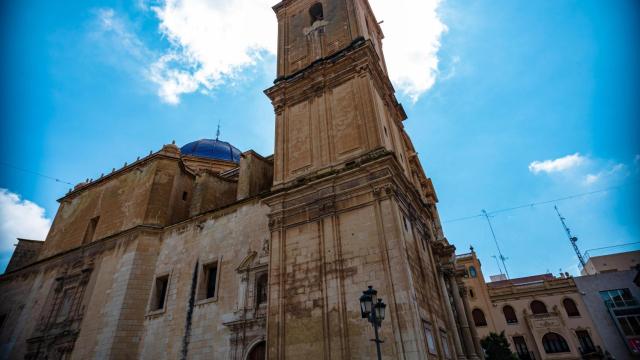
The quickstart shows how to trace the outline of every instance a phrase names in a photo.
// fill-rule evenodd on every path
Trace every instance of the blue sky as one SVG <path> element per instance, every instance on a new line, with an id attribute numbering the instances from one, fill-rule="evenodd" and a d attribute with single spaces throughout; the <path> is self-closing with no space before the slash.
<path id="1" fill-rule="evenodd" d="M 480 217 L 454 222 L 450 220 L 500 209 L 623 185 L 619 188 L 557 203 L 584 250 L 640 241 L 640 100 L 639 4 L 633 0 L 538 0 L 399 0 L 392 6 L 383 0 L 371 1 L 383 26 L 389 71 L 410 119 L 405 122 L 427 173 L 434 180 L 446 236 L 463 253 L 472 244 L 483 262 L 485 275 L 500 272 L 492 256 L 498 254 L 485 220 Z M 273 110 L 262 92 L 274 79 L 275 18 L 269 8 L 273 1 L 257 0 L 191 0 L 187 1 L 99 0 L 52 2 L 27 0 L 1 3 L 1 81 L 0 240 L 0 270 L 9 259 L 14 237 L 36 237 L 43 233 L 58 207 L 56 202 L 71 186 L 16 169 L 17 167 L 74 183 L 106 173 L 175 139 L 179 145 L 201 138 L 214 137 L 218 120 L 222 127 L 222 137 L 243 150 L 253 149 L 265 155 L 273 152 Z M 491 220 L 512 277 L 561 270 L 577 273 L 576 260 L 551 203 L 497 214 Z M 639 249 L 637 244 L 622 249 Z"/>

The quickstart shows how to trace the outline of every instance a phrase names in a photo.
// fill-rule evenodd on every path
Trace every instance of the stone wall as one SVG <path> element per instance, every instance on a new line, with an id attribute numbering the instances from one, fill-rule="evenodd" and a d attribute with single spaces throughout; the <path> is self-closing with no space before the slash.
<path id="1" fill-rule="evenodd" d="M 25 266 L 36 261 L 44 243 L 44 241 L 39 241 L 23 239 L 17 239 L 18 243 L 15 245 L 15 249 L 9 262 L 4 272 L 10 272 Z"/>

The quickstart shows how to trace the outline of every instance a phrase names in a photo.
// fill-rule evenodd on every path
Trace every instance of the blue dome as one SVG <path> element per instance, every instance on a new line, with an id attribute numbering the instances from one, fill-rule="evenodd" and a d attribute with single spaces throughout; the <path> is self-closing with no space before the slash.
<path id="1" fill-rule="evenodd" d="M 202 139 L 185 145 L 180 149 L 182 154 L 182 155 L 199 157 L 231 162 L 238 163 L 240 162 L 241 151 L 229 143 L 224 141 L 209 139 Z"/>

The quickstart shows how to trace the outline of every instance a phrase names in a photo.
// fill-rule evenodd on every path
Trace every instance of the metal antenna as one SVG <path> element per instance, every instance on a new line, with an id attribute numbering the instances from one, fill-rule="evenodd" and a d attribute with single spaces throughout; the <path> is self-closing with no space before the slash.
<path id="1" fill-rule="evenodd" d="M 584 258 L 577 245 L 578 238 L 572 235 L 572 234 L 565 221 L 566 219 L 561 215 L 557 206 L 554 206 L 555 209 L 559 217 L 564 229 L 577 256 L 581 265 L 582 269 L 585 269 L 586 263 Z"/>
<path id="2" fill-rule="evenodd" d="M 491 256 L 495 259 L 500 272 L 500 275 L 504 274 L 503 273 L 502 269 L 500 265 L 500 263 L 498 259 L 498 256 L 494 255 Z"/>
<path id="3" fill-rule="evenodd" d="M 507 259 L 502 253 L 495 235 L 488 213 L 483 209 L 482 212 L 488 223 L 496 246 L 499 254 L 499 257 L 501 261 L 506 275 L 508 280 L 510 278 L 505 261 Z"/>
<path id="4" fill-rule="evenodd" d="M 219 139 L 220 133 L 220 121 L 219 119 L 218 123 L 216 135 L 216 141 L 220 140 Z"/>

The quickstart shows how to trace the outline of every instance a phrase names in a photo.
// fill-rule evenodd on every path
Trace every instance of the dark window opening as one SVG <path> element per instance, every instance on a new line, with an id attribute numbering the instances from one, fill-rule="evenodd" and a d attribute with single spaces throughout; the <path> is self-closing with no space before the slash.
<path id="1" fill-rule="evenodd" d="M 317 21 L 321 21 L 324 19 L 323 8 L 323 7 L 321 3 L 317 3 L 313 5 L 312 5 L 309 11 L 310 16 L 311 20 L 311 25 L 312 25 Z"/>
<path id="2" fill-rule="evenodd" d="M 154 295 L 153 300 L 151 306 L 151 310 L 159 310 L 164 309 L 166 296 L 167 295 L 169 275 L 165 275 L 160 277 L 156 278 L 155 284 Z"/>
<path id="3" fill-rule="evenodd" d="M 581 351 L 584 353 L 588 353 L 593 352 L 595 351 L 595 347 L 589 334 L 588 331 L 583 330 L 579 330 L 575 332 L 577 336 L 580 344 Z"/>
<path id="4" fill-rule="evenodd" d="M 569 347 L 565 339 L 561 335 L 554 333 L 548 333 L 542 338 L 543 345 L 545 352 L 550 354 L 555 353 L 570 352 Z"/>
<path id="5" fill-rule="evenodd" d="M 480 327 L 487 326 L 487 322 L 485 316 L 485 315 L 482 310 L 478 309 L 474 309 L 472 312 L 472 316 L 476 327 Z"/>
<path id="6" fill-rule="evenodd" d="M 519 358 L 524 360 L 526 359 L 530 359 L 530 354 L 527 346 L 524 337 L 520 336 L 516 336 L 512 338 L 515 346 L 516 352 Z"/>
<path id="7" fill-rule="evenodd" d="M 182 193 L 182 200 L 185 201 L 187 200 L 188 196 L 188 191 L 187 193 L 186 191 Z"/>
<path id="8" fill-rule="evenodd" d="M 475 298 L 475 294 L 473 290 L 474 289 L 469 289 L 469 293 L 471 298 Z"/>
<path id="9" fill-rule="evenodd" d="M 575 302 L 571 299 L 567 298 L 563 300 L 563 305 L 568 316 L 571 317 L 575 317 L 580 316 L 580 313 Z"/>
<path id="10" fill-rule="evenodd" d="M 83 240 L 83 244 L 89 243 L 93 240 L 95 233 L 95 232 L 100 218 L 101 217 L 97 216 L 91 219 L 90 219 L 89 223 L 87 226 Z"/>
<path id="11" fill-rule="evenodd" d="M 451 357 L 451 353 L 449 345 L 448 335 L 447 335 L 446 331 L 445 331 L 441 329 L 440 332 L 442 343 L 443 350 L 444 352 L 445 358 L 450 359 Z"/>
<path id="12" fill-rule="evenodd" d="M 207 299 L 215 297 L 216 293 L 216 286 L 218 269 L 217 268 L 217 263 L 213 263 L 215 264 L 205 265 L 204 274 L 205 272 L 206 294 Z"/>
<path id="13" fill-rule="evenodd" d="M 2 314 L 1 316 L 0 314 L 0 329 L 2 329 L 7 318 L 7 315 L 6 314 Z"/>
<path id="14" fill-rule="evenodd" d="M 388 132 L 386 126 L 383 126 L 384 132 L 386 137 L 387 136 L 388 138 Z"/>
<path id="15" fill-rule="evenodd" d="M 503 308 L 503 312 L 505 317 L 506 322 L 509 324 L 513 324 L 518 323 L 517 314 L 516 316 L 515 310 L 510 306 L 508 305 Z"/>
<path id="16" fill-rule="evenodd" d="M 530 307 L 533 314 L 544 314 L 548 313 L 546 305 L 540 301 L 536 301 L 538 300 L 531 302 Z"/>
<path id="17" fill-rule="evenodd" d="M 257 305 L 266 304 L 268 299 L 268 275 L 265 273 L 259 276 L 256 282 L 256 299 Z"/>
<path id="18" fill-rule="evenodd" d="M 202 265 L 200 274 L 198 277 L 198 287 L 196 293 L 196 300 L 215 299 L 217 296 L 218 290 L 217 290 L 219 270 L 219 264 L 217 261 Z"/>

